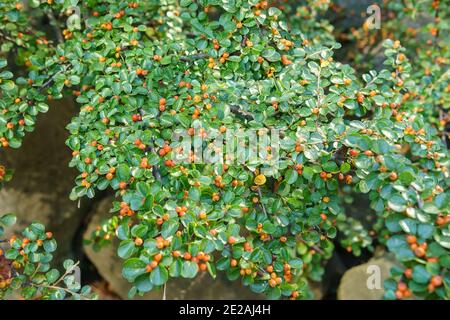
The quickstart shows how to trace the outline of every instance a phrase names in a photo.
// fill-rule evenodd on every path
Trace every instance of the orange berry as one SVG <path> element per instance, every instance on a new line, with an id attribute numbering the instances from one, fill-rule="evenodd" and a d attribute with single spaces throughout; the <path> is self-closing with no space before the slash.
<path id="1" fill-rule="evenodd" d="M 412 270 L 411 268 L 407 268 L 404 272 L 405 277 L 409 279 L 413 278 L 412 277 Z"/>
<path id="2" fill-rule="evenodd" d="M 399 300 L 403 298 L 404 296 L 402 291 L 397 290 L 395 293 L 397 299 L 399 299 Z"/>
<path id="3" fill-rule="evenodd" d="M 438 275 L 436 275 L 432 277 L 430 282 L 434 287 L 438 287 L 442 285 L 442 277 Z"/>
<path id="4" fill-rule="evenodd" d="M 119 188 L 121 189 L 125 189 L 127 187 L 127 183 L 123 181 L 119 183 Z"/>
<path id="5" fill-rule="evenodd" d="M 397 289 L 403 292 L 407 290 L 408 289 L 407 285 L 403 282 L 399 282 L 397 286 Z"/>
<path id="6" fill-rule="evenodd" d="M 176 258 L 181 256 L 181 255 L 180 251 L 176 251 L 178 250 L 172 252 L 172 256 Z"/>
<path id="7" fill-rule="evenodd" d="M 154 260 L 157 262 L 161 261 L 162 257 L 162 255 L 163 254 L 159 253 L 154 256 Z"/>
<path id="8" fill-rule="evenodd" d="M 415 249 L 414 252 L 417 257 L 424 257 L 426 254 L 425 249 L 421 248 L 423 247 L 419 247 Z"/>
<path id="9" fill-rule="evenodd" d="M 205 254 L 204 252 L 200 252 L 197 254 L 197 258 L 200 260 L 204 260 L 206 255 Z"/>
<path id="10" fill-rule="evenodd" d="M 391 172 L 389 176 L 390 180 L 392 181 L 396 181 L 398 177 L 397 173 L 395 172 Z"/>
<path id="11" fill-rule="evenodd" d="M 273 288 L 274 287 L 277 285 L 277 281 L 274 279 L 270 279 L 269 282 L 269 286 Z"/>
<path id="12" fill-rule="evenodd" d="M 136 244 L 134 245 L 141 246 L 143 244 L 143 240 L 141 238 L 137 237 L 134 242 Z"/>
<path id="13" fill-rule="evenodd" d="M 413 235 L 408 235 L 407 237 L 407 241 L 409 244 L 413 244 L 417 242 L 417 238 Z"/>
<path id="14" fill-rule="evenodd" d="M 407 298 L 408 298 L 412 297 L 412 292 L 409 290 L 405 290 L 403 293 L 404 297 Z"/>

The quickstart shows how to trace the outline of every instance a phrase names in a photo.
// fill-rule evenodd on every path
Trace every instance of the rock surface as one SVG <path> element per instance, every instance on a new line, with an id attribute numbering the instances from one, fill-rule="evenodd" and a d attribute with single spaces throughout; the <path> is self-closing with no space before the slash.
<path id="1" fill-rule="evenodd" d="M 83 202 L 80 210 L 75 202 L 71 201 L 69 197 L 77 172 L 68 166 L 71 156 L 70 149 L 65 145 L 65 141 L 68 136 L 65 126 L 70 122 L 71 117 L 77 113 L 78 107 L 70 100 L 62 100 L 52 103 L 47 113 L 39 115 L 35 131 L 27 134 L 24 139 L 23 144 L 20 149 L 10 149 L 2 151 L 0 155 L 0 164 L 14 170 L 12 181 L 6 183 L 0 193 L 0 214 L 13 213 L 17 216 L 17 224 L 12 231 L 20 230 L 34 221 L 38 221 L 46 225 L 47 229 L 53 232 L 59 246 L 55 257 L 58 261 L 71 255 L 73 241 L 83 218 L 84 207 L 86 207 Z"/>
<path id="2" fill-rule="evenodd" d="M 230 282 L 224 274 L 218 274 L 215 280 L 206 272 L 193 279 L 170 279 L 167 284 L 166 293 L 166 299 L 173 300 L 192 299 L 196 300 L 209 299 L 227 299 L 234 300 L 257 299 L 264 299 L 263 296 L 254 294 L 247 288 L 241 285 L 238 281 Z M 114 292 L 123 299 L 127 299 L 129 290 L 131 286 L 129 282 L 122 278 L 121 273 L 123 260 L 118 257 L 116 252 L 117 248 L 117 242 L 111 246 L 103 248 L 99 251 L 94 251 L 92 246 L 85 246 L 84 250 L 87 256 L 96 268 L 101 277 L 108 282 L 110 290 Z M 111 215 L 109 212 L 113 199 L 108 197 L 102 200 L 94 207 L 92 218 L 83 237 L 87 239 L 100 223 Z M 153 291 L 142 297 L 137 296 L 134 298 L 147 299 L 162 299 L 162 291 Z"/>
<path id="3" fill-rule="evenodd" d="M 366 263 L 349 269 L 343 276 L 340 283 L 337 294 L 337 298 L 340 300 L 378 300 L 382 298 L 384 293 L 383 284 L 386 279 L 390 277 L 390 269 L 395 266 L 395 261 L 391 255 L 386 254 L 382 256 L 373 258 Z"/>

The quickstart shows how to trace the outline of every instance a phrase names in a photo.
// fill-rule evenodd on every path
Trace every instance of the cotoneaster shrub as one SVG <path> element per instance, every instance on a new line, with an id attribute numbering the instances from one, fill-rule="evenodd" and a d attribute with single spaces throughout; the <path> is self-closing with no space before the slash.
<path id="1" fill-rule="evenodd" d="M 57 243 L 51 231 L 46 231 L 45 226 L 38 222 L 34 222 L 21 231 L 19 235 L 12 234 L 8 229 L 16 223 L 17 218 L 12 214 L 2 214 L 0 218 L 0 299 L 20 298 L 30 300 L 59 300 L 71 298 L 77 300 L 97 299 L 97 295 L 91 292 L 90 286 L 81 286 L 76 276 L 76 268 L 79 263 L 69 259 L 63 262 L 64 273 L 52 267 L 53 253 L 57 248 Z M 7 170 L 0 165 L 0 190 L 4 183 L 11 179 L 11 170 Z"/>
<path id="2" fill-rule="evenodd" d="M 356 65 L 362 69 L 374 68 L 381 50 L 378 44 L 386 38 L 402 39 L 402 44 L 405 48 L 407 56 L 413 56 L 417 62 L 412 70 L 412 74 L 416 87 L 403 99 L 415 101 L 417 112 L 424 114 L 429 122 L 436 126 L 444 142 L 447 143 L 449 118 L 448 114 L 450 93 L 449 80 L 450 75 L 449 70 L 450 58 L 448 38 L 449 26 L 449 10 L 443 1 L 434 0 L 426 1 L 384 1 L 381 6 L 382 18 L 382 28 L 378 30 L 368 30 L 366 23 L 360 29 L 352 30 L 347 34 L 341 30 L 337 31 L 337 37 L 355 41 L 355 45 L 363 50 L 364 54 L 358 54 L 362 51 L 349 52 Z"/>
<path id="3" fill-rule="evenodd" d="M 57 269 L 51 267 L 51 262 L 53 258 L 52 252 L 56 250 L 57 244 L 51 232 L 45 230 L 45 226 L 39 223 L 33 223 L 28 227 L 23 230 L 21 236 L 13 236 L 5 240 L 4 228 L 9 227 L 15 223 L 16 219 L 14 215 L 7 214 L 0 217 L 0 299 L 9 298 L 19 298 L 30 300 L 60 300 L 69 298 L 78 300 L 83 299 L 96 299 L 96 294 L 91 293 L 91 288 L 87 286 L 82 287 L 75 276 L 75 267 L 79 264 L 69 259 L 64 261 L 63 265 L 64 269 L 64 274 Z"/>
<path id="4" fill-rule="evenodd" d="M 328 2 L 306 1 L 298 5 L 273 1 L 192 0 L 174 1 L 56 1 L 3 1 L 0 6 L 2 54 L 0 131 L 2 147 L 18 148 L 26 131 L 32 131 L 38 113 L 48 111 L 48 101 L 72 94 L 80 106 L 80 112 L 67 127 L 70 134 L 66 143 L 73 153 L 71 164 L 80 171 L 70 198 L 94 197 L 96 191 L 111 188 L 117 192 L 111 218 L 93 234 L 93 245 L 100 248 L 116 236 L 120 241 L 118 255 L 124 260 L 122 274 L 131 284 L 130 296 L 141 294 L 162 286 L 172 277 L 194 278 L 199 272 L 208 272 L 215 278 L 216 269 L 224 271 L 230 280 L 237 280 L 272 299 L 282 298 L 301 299 L 313 297 L 307 281 L 321 279 L 326 262 L 332 255 L 336 233 L 341 232 L 346 236 L 342 244 L 357 255 L 363 247 L 371 247 L 373 238 L 393 252 L 403 267 L 393 269 L 392 279 L 386 282 L 386 299 L 406 298 L 445 299 L 449 297 L 450 238 L 448 151 L 427 112 L 418 107 L 417 93 L 424 89 L 399 40 L 395 38 L 384 41 L 384 69 L 361 74 L 334 59 L 334 51 L 340 47 L 334 40 L 331 25 L 319 17 L 328 9 Z M 255 130 L 262 135 L 265 130 L 281 130 L 279 162 L 270 148 L 259 151 L 259 160 L 251 163 L 179 163 L 172 159 L 183 151 L 181 143 L 173 138 L 173 132 L 183 132 L 190 136 L 202 135 L 207 151 L 213 137 L 236 129 Z M 369 234 L 360 230 L 360 224 L 344 214 L 342 192 L 349 188 L 358 193 L 368 194 L 372 213 L 376 218 L 375 230 Z M 55 34 L 38 31 L 38 20 L 44 17 L 54 26 Z M 8 62 L 23 67 L 6 70 Z"/>

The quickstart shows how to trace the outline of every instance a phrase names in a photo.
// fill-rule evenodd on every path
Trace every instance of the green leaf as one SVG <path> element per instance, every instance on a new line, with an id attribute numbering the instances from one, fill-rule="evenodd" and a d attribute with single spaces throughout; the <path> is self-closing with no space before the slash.
<path id="1" fill-rule="evenodd" d="M 161 266 L 162 265 L 158 265 L 155 269 L 152 270 L 150 277 L 152 284 L 158 286 L 162 285 L 167 282 L 169 276 L 166 268 Z"/>
<path id="2" fill-rule="evenodd" d="M 399 175 L 399 177 L 400 181 L 406 185 L 412 184 L 410 183 L 415 180 L 414 176 L 411 172 L 407 171 L 403 172 Z"/>
<path id="3" fill-rule="evenodd" d="M 298 172 L 296 170 L 290 169 L 286 172 L 286 174 L 285 178 L 288 184 L 292 184 L 295 183 L 298 177 Z"/>
<path id="4" fill-rule="evenodd" d="M 217 273 L 215 265 L 213 263 L 207 262 L 207 267 L 208 271 L 213 279 L 216 279 Z"/>
<path id="5" fill-rule="evenodd" d="M 268 11 L 269 16 L 280 16 L 282 14 L 281 10 L 275 7 L 270 7 Z"/>
<path id="6" fill-rule="evenodd" d="M 52 269 L 46 273 L 46 278 L 49 284 L 51 284 L 58 280 L 59 276 L 60 276 L 60 272 L 56 269 Z"/>
<path id="7" fill-rule="evenodd" d="M 146 196 L 150 193 L 150 188 L 148 184 L 144 182 L 141 181 L 137 183 L 136 186 L 137 191 L 143 196 L 145 197 Z"/>
<path id="8" fill-rule="evenodd" d="M 63 266 L 65 270 L 68 270 L 72 268 L 74 264 L 74 261 L 71 259 L 67 259 L 63 262 Z"/>
<path id="9" fill-rule="evenodd" d="M 45 251 L 48 252 L 54 252 L 56 250 L 57 246 L 56 240 L 52 239 L 44 241 L 44 242 L 43 246 Z"/>
<path id="10" fill-rule="evenodd" d="M 129 258 L 135 253 L 136 249 L 136 248 L 135 244 L 133 240 L 124 240 L 126 241 L 122 241 L 119 246 L 117 252 L 118 252 L 118 256 L 124 259 L 128 259 Z"/>
<path id="11" fill-rule="evenodd" d="M 293 259 L 289 261 L 289 265 L 293 268 L 297 269 L 301 269 L 303 265 L 303 261 L 299 258 L 295 258 L 297 259 Z"/>
<path id="12" fill-rule="evenodd" d="M 137 225 L 136 225 L 132 227 L 131 234 L 132 236 L 137 237 L 144 238 L 146 234 L 148 231 L 148 226 L 142 223 Z"/>
<path id="13" fill-rule="evenodd" d="M 146 265 L 146 263 L 141 260 L 137 258 L 133 258 L 126 260 L 123 265 L 122 274 L 127 280 L 132 281 L 138 276 L 145 273 Z"/>
<path id="14" fill-rule="evenodd" d="M 351 165 L 349 163 L 345 162 L 341 164 L 340 169 L 341 173 L 345 174 L 346 173 L 350 171 L 351 167 Z"/>
<path id="15" fill-rule="evenodd" d="M 331 161 L 330 162 L 326 162 L 326 163 L 322 165 L 323 170 L 327 172 L 334 173 L 340 172 L 339 171 L 339 169 L 336 163 Z"/>
<path id="16" fill-rule="evenodd" d="M 12 214 L 5 214 L 7 215 L 3 215 L 0 219 L 0 224 L 1 224 L 7 227 L 11 226 L 15 224 L 17 220 L 16 216 Z"/>
<path id="17" fill-rule="evenodd" d="M 431 276 L 427 270 L 426 269 L 426 268 L 421 265 L 417 265 L 413 267 L 413 271 L 412 276 L 414 281 L 421 284 L 427 284 L 429 281 L 431 277 Z"/>
<path id="18" fill-rule="evenodd" d="M 19 255 L 19 251 L 16 249 L 10 249 L 5 252 L 5 257 L 10 260 L 12 260 L 16 259 Z"/>
<path id="19" fill-rule="evenodd" d="M 130 230 L 128 223 L 123 223 L 121 224 L 120 224 L 116 231 L 116 234 L 119 240 L 126 240 L 129 238 Z"/>
<path id="20" fill-rule="evenodd" d="M 14 82 L 10 80 L 6 80 L 5 82 L 4 80 L 0 86 L 0 88 L 6 91 L 10 91 L 14 90 L 14 89 L 16 86 Z"/>
<path id="21" fill-rule="evenodd" d="M 134 284 L 139 291 L 142 292 L 148 292 L 152 290 L 153 289 L 153 285 L 151 281 L 150 276 L 149 274 L 145 273 L 145 274 L 138 276 L 135 280 Z"/>
<path id="22" fill-rule="evenodd" d="M 175 234 L 179 227 L 179 225 L 178 221 L 174 220 L 167 220 L 162 226 L 161 235 L 163 238 L 167 238 Z"/>
<path id="23" fill-rule="evenodd" d="M 271 48 L 267 49 L 266 49 L 261 53 L 262 57 L 271 62 L 275 62 L 281 60 L 281 56 L 275 49 Z"/>
<path id="24" fill-rule="evenodd" d="M 22 143 L 21 139 L 13 138 L 9 140 L 9 146 L 12 148 L 16 149 L 21 147 Z"/>
<path id="25" fill-rule="evenodd" d="M 397 212 L 404 212 L 406 209 L 406 202 L 404 198 L 399 195 L 394 195 L 389 199 L 388 204 L 388 206 L 393 210 Z"/>
<path id="26" fill-rule="evenodd" d="M 279 287 L 275 287 L 273 288 L 269 288 L 266 293 L 269 300 L 276 300 L 280 298 L 281 296 L 281 291 Z"/>
<path id="27" fill-rule="evenodd" d="M 198 267 L 197 263 L 189 261 L 184 261 L 182 266 L 181 275 L 182 277 L 187 278 L 194 278 L 196 275 L 198 271 Z"/>
<path id="28" fill-rule="evenodd" d="M 117 176 L 120 180 L 121 181 L 127 182 L 130 178 L 131 176 L 131 172 L 129 166 L 125 164 L 122 164 L 118 166 L 117 171 Z"/>
<path id="29" fill-rule="evenodd" d="M 415 234 L 417 229 L 417 224 L 415 220 L 409 219 L 406 219 L 399 221 L 399 224 L 405 233 L 411 234 Z"/>
<path id="30" fill-rule="evenodd" d="M 314 174 L 314 172 L 312 168 L 308 167 L 304 167 L 303 170 L 302 174 L 305 179 L 310 180 L 311 180 Z"/>
<path id="31" fill-rule="evenodd" d="M 178 259 L 176 260 L 174 260 L 170 266 L 169 273 L 171 277 L 180 277 L 181 273 L 182 266 L 182 262 Z"/>
<path id="32" fill-rule="evenodd" d="M 434 231 L 434 227 L 432 225 L 426 224 L 420 224 L 417 229 L 417 233 L 421 239 L 430 239 L 433 235 Z"/>
<path id="33" fill-rule="evenodd" d="M 41 102 L 37 104 L 36 107 L 38 111 L 38 112 L 42 113 L 46 113 L 48 111 L 49 107 L 48 105 L 42 102 Z"/>
<path id="34" fill-rule="evenodd" d="M 204 34 L 210 38 L 213 38 L 214 36 L 211 29 L 203 25 L 196 19 L 193 19 L 190 21 L 195 30 L 196 29 L 199 32 L 203 34 Z"/>
<path id="35" fill-rule="evenodd" d="M 180 2 L 180 6 L 185 7 L 190 6 L 188 5 L 192 4 L 192 0 L 181 0 Z"/>

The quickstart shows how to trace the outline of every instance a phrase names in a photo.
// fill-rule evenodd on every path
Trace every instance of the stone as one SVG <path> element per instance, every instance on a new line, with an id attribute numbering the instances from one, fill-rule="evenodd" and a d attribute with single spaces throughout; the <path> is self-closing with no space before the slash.
<path id="1" fill-rule="evenodd" d="M 193 279 L 171 279 L 167 282 L 166 289 L 166 299 L 172 300 L 195 299 L 193 300 L 216 299 L 243 300 L 254 299 L 264 299 L 264 296 L 252 293 L 249 288 L 242 286 L 238 281 L 230 282 L 223 273 L 218 273 L 217 278 L 213 279 L 208 272 L 203 272 Z M 128 292 L 132 285 L 121 276 L 123 260 L 117 256 L 117 240 L 112 245 L 105 247 L 98 251 L 95 251 L 92 246 L 86 245 L 84 249 L 87 257 L 94 266 L 101 277 L 109 284 L 108 288 L 123 299 L 128 299 Z M 107 197 L 97 203 L 93 210 L 92 217 L 84 234 L 84 238 L 88 239 L 97 226 L 98 226 L 111 215 L 109 212 L 113 201 L 113 197 Z M 141 297 L 136 295 L 133 299 L 162 299 L 163 295 L 162 290 L 154 290 Z"/>
<path id="2" fill-rule="evenodd" d="M 390 269 L 396 265 L 396 261 L 391 254 L 384 254 L 381 256 L 373 258 L 366 263 L 350 268 L 342 277 L 338 288 L 337 295 L 338 300 L 381 300 L 384 294 L 383 282 L 390 277 Z"/>
<path id="3" fill-rule="evenodd" d="M 58 248 L 54 255 L 56 264 L 66 257 L 78 258 L 73 256 L 73 242 L 77 235 L 78 229 L 81 224 L 88 202 L 83 201 L 80 210 L 77 203 L 69 199 L 70 192 L 74 184 L 74 180 L 77 175 L 76 170 L 68 167 L 71 156 L 70 149 L 65 145 L 65 141 L 68 136 L 65 126 L 70 122 L 71 117 L 78 113 L 78 108 L 72 100 L 65 99 L 51 103 L 49 110 L 46 114 L 39 114 L 35 131 L 27 134 L 24 139 L 23 144 L 19 149 L 6 149 L 0 155 L 0 164 L 14 170 L 13 179 L 5 184 L 0 192 L 0 215 L 13 212 L 17 217 L 17 224 L 10 230 L 9 234 L 21 230 L 33 222 L 37 221 L 44 224 L 48 230 L 53 232 L 55 238 L 58 242 Z"/>

